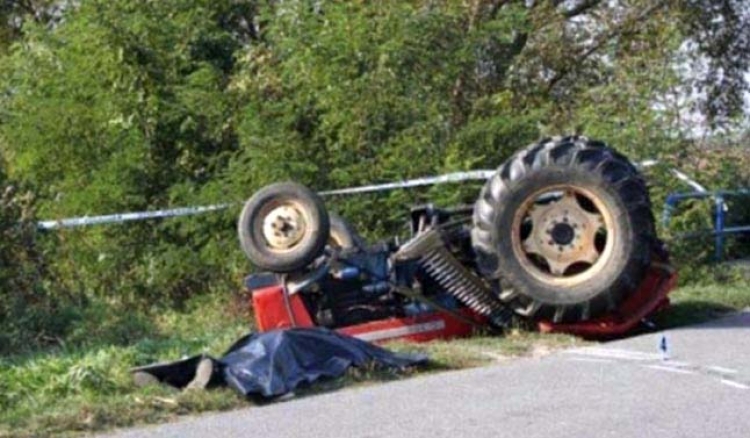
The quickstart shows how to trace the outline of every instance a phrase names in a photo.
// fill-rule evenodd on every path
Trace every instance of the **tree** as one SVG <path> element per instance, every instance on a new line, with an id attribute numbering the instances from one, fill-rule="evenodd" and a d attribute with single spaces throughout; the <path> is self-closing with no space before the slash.
<path id="1" fill-rule="evenodd" d="M 703 73 L 685 79 L 691 82 L 691 91 L 704 96 L 700 101 L 700 110 L 707 116 L 713 127 L 724 125 L 742 114 L 744 105 L 743 95 L 750 90 L 746 76 L 750 68 L 750 3 L 740 0 L 689 0 L 678 3 L 680 7 L 681 28 L 686 37 L 685 44 L 686 48 L 692 55 L 692 71 Z"/>
<path id="2" fill-rule="evenodd" d="M 25 23 L 35 23 L 39 25 L 50 26 L 54 25 L 61 17 L 64 9 L 72 6 L 68 2 L 57 0 L 2 0 L 0 3 L 0 57 L 9 48 L 12 43 L 20 39 L 23 34 L 22 30 Z"/>
<path id="3" fill-rule="evenodd" d="M 40 196 L 39 214 L 49 218 L 155 208 L 190 198 L 193 191 L 215 175 L 237 145 L 233 127 L 235 97 L 225 89 L 241 36 L 227 27 L 226 20 L 238 11 L 233 1 L 181 1 L 137 2 L 123 1 L 84 1 L 78 9 L 67 11 L 64 22 L 52 29 L 39 25 L 26 25 L 24 41 L 17 44 L 2 69 L 4 95 L 0 134 L 10 163 L 8 172 L 31 185 Z M 150 224 L 139 224 L 126 228 L 97 229 L 87 234 L 70 234 L 67 244 L 69 262 L 55 265 L 61 276 L 80 287 L 104 293 L 124 282 L 136 290 L 162 286 L 166 295 L 193 287 L 195 282 L 184 273 L 154 285 L 152 271 L 162 263 L 174 265 L 177 259 L 193 260 L 193 268 L 201 261 L 188 247 L 161 259 L 155 246 L 180 247 L 185 233 L 168 227 L 159 231 Z M 196 279 L 208 274 L 195 273 Z"/>

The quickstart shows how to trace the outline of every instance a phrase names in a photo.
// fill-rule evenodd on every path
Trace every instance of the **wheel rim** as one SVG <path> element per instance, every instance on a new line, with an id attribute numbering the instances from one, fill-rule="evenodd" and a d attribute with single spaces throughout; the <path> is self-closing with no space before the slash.
<path id="1" fill-rule="evenodd" d="M 298 202 L 294 200 L 274 200 L 263 207 L 259 216 L 262 218 L 262 235 L 267 247 L 270 251 L 279 253 L 288 251 L 297 245 L 309 235 L 310 231 L 308 225 L 310 222 L 309 214 L 306 208 Z"/>
<path id="2" fill-rule="evenodd" d="M 594 277 L 604 268 L 611 257 L 618 233 L 613 216 L 600 196 L 589 190 L 569 185 L 561 185 L 542 190 L 528 197 L 514 215 L 512 239 L 514 252 L 525 270 L 541 281 L 567 287 L 584 282 Z"/>

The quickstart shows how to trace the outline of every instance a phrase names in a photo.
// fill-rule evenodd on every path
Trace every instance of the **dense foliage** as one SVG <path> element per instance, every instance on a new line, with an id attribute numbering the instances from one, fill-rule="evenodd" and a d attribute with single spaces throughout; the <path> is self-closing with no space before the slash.
<path id="1" fill-rule="evenodd" d="M 31 194 L 19 191 L 0 171 L 0 258 L 0 287 L 2 287 L 2 298 L 0 302 L 0 325 L 3 329 L 0 333 L 0 351 L 19 346 L 15 338 L 27 339 L 40 336 L 45 330 L 45 319 L 54 312 L 56 297 L 50 295 L 45 285 L 46 275 L 42 253 L 36 243 L 36 225 L 34 220 Z"/>
<path id="2" fill-rule="evenodd" d="M 0 148 L 6 174 L 34 192 L 39 217 L 56 218 L 241 201 L 261 185 L 278 179 L 293 179 L 324 189 L 500 165 L 514 150 L 544 135 L 577 132 L 605 139 L 634 159 L 657 158 L 674 165 L 701 165 L 685 161 L 697 147 L 685 118 L 698 113 L 710 125 L 736 129 L 748 60 L 748 8 L 739 0 L 651 1 L 526 1 L 514 0 L 432 1 L 384 1 L 86 0 L 79 2 L 48 0 L 0 3 Z M 38 237 L 29 231 L 2 242 L 3 269 L 0 282 L 3 303 L 32 295 L 46 303 L 55 297 L 79 307 L 98 299 L 114 306 L 137 306 L 143 310 L 181 304 L 186 297 L 215 290 L 233 290 L 250 267 L 241 255 L 234 234 L 235 207 L 222 212 L 187 218 L 65 230 Z M 409 204 L 431 199 L 443 204 L 473 200 L 476 187 L 447 187 L 331 201 L 331 205 L 372 235 L 395 231 Z M 21 248 L 31 238 L 44 248 L 44 282 L 17 286 L 18 270 L 37 269 Z M 719 187 L 739 183 L 720 165 L 702 181 Z M 678 184 L 657 168 L 654 196 L 659 199 Z M 14 228 L 21 211 L 3 209 L 3 230 Z M 705 67 L 699 76 L 686 75 L 683 67 L 695 62 Z M 690 102 L 690 94 L 712 98 Z"/>

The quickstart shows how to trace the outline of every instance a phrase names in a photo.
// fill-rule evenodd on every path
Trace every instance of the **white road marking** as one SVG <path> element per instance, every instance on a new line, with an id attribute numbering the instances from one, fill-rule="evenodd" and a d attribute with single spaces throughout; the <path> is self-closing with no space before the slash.
<path id="1" fill-rule="evenodd" d="M 616 359 L 638 361 L 649 361 L 660 360 L 662 359 L 662 355 L 629 350 L 592 347 L 587 347 L 569 350 L 566 353 L 570 354 L 595 357 L 601 358 Z"/>
<path id="2" fill-rule="evenodd" d="M 725 379 L 720 379 L 721 383 L 734 388 L 746 390 L 750 389 L 750 386 L 737 382 Z"/>
<path id="3" fill-rule="evenodd" d="M 737 374 L 738 370 L 720 366 L 702 366 L 680 361 L 676 361 L 665 357 L 661 354 L 647 353 L 639 351 L 621 349 L 597 347 L 584 347 L 565 351 L 563 352 L 573 356 L 566 359 L 570 361 L 601 363 L 611 363 L 617 361 L 624 361 L 641 362 L 641 367 L 677 374 L 692 375 L 699 374 L 707 377 L 712 375 L 724 385 L 743 390 L 750 390 L 750 385 L 720 377 Z M 652 362 L 650 365 L 643 362 Z"/>
<path id="4" fill-rule="evenodd" d="M 567 359 L 567 360 L 572 361 L 582 362 L 599 363 L 613 363 L 614 361 L 610 359 L 597 358 L 579 357 L 572 357 Z"/>
<path id="5" fill-rule="evenodd" d="M 691 364 L 687 362 L 677 361 L 666 359 L 663 363 L 673 367 L 680 368 L 687 368 L 692 367 L 692 364 Z"/>
<path id="6" fill-rule="evenodd" d="M 737 374 L 738 372 L 737 370 L 719 366 L 709 366 L 705 369 L 723 374 Z"/>
<path id="7" fill-rule="evenodd" d="M 658 365 L 648 365 L 650 366 L 646 366 L 646 368 L 654 369 L 664 371 L 680 374 L 695 374 L 695 372 L 693 371 L 680 368 Z"/>

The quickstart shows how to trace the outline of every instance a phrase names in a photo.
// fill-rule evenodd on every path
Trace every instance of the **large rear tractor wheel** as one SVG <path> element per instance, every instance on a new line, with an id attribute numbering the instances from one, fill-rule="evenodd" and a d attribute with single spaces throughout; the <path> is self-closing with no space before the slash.
<path id="1" fill-rule="evenodd" d="M 321 198 L 305 186 L 290 182 L 269 185 L 256 192 L 246 203 L 241 213 L 238 223 L 238 232 L 240 243 L 249 260 L 259 268 L 273 272 L 288 273 L 306 267 L 322 254 L 330 235 L 330 225 L 328 213 Z"/>
<path id="2" fill-rule="evenodd" d="M 475 206 L 472 239 L 480 272 L 496 286 L 500 299 L 519 314 L 533 319 L 560 322 L 583 321 L 613 311 L 630 294 L 636 291 L 651 261 L 651 253 L 656 243 L 654 220 L 646 184 L 634 166 L 623 156 L 603 144 L 579 136 L 546 140 L 521 150 L 505 163 L 485 185 Z"/>

